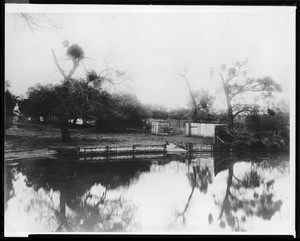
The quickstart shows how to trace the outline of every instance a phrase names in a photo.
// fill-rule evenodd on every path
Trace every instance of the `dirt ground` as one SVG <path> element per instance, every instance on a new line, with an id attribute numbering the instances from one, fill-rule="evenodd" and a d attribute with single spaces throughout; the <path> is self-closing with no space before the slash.
<path id="1" fill-rule="evenodd" d="M 12 127 L 5 131 L 5 151 L 23 149 L 40 149 L 54 147 L 100 146 L 104 145 L 117 146 L 129 146 L 135 144 L 145 145 L 158 144 L 164 144 L 167 142 L 177 144 L 193 143 L 204 144 L 212 144 L 212 138 L 190 137 L 187 137 L 183 135 L 154 135 L 150 133 L 99 133 L 95 128 L 75 129 L 70 129 L 70 133 L 72 138 L 72 143 L 66 143 L 62 142 L 59 128 L 50 125 L 27 123 L 21 123 L 16 126 Z"/>

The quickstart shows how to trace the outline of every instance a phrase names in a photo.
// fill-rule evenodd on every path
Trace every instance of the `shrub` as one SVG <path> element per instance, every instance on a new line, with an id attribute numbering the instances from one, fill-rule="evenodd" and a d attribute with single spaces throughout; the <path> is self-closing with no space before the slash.
<path id="1" fill-rule="evenodd" d="M 245 124 L 238 123 L 234 123 L 233 125 L 221 127 L 218 131 L 218 135 L 221 139 L 226 141 L 230 146 L 236 149 L 242 149 L 247 148 L 255 151 L 262 150 L 288 150 L 289 146 L 289 113 L 283 113 L 280 111 L 269 111 L 268 114 L 261 114 L 255 113 L 247 116 L 246 119 Z"/>

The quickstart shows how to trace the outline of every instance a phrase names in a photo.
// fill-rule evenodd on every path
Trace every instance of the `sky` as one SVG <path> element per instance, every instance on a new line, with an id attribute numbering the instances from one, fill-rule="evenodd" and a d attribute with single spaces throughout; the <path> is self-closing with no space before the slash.
<path id="1" fill-rule="evenodd" d="M 186 107 L 189 99 L 188 89 L 184 81 L 178 74 L 185 70 L 193 90 L 205 89 L 216 98 L 214 108 L 219 109 L 226 109 L 224 93 L 220 92 L 221 82 L 217 76 L 210 77 L 210 67 L 218 67 L 224 63 L 229 65 L 238 60 L 248 59 L 247 69 L 249 77 L 259 77 L 270 76 L 284 88 L 283 92 L 275 96 L 275 101 L 285 100 L 289 102 L 292 95 L 289 91 L 295 85 L 295 7 L 246 7 L 170 6 L 63 6 L 46 6 L 28 5 L 18 6 L 6 5 L 5 26 L 5 80 L 9 80 L 11 84 L 11 91 L 17 95 L 25 95 L 29 87 L 38 83 L 45 84 L 49 83 L 58 84 L 62 78 L 52 59 L 51 49 L 55 50 L 61 65 L 66 70 L 71 68 L 70 62 L 66 57 L 62 42 L 67 39 L 71 44 L 76 43 L 84 49 L 86 58 L 73 77 L 82 77 L 87 69 L 93 69 L 99 72 L 105 68 L 105 59 L 114 67 L 125 71 L 130 78 L 125 84 L 117 87 L 124 91 L 129 91 L 135 93 L 141 102 L 147 104 L 161 105 L 167 108 L 175 108 Z M 44 28 L 38 28 L 33 31 L 15 16 L 16 12 L 20 13 L 24 12 L 35 13 L 41 24 Z M 53 23 L 59 28 L 53 28 Z"/>

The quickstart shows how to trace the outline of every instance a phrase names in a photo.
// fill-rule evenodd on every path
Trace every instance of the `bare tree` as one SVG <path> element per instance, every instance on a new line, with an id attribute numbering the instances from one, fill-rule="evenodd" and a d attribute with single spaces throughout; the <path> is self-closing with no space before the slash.
<path id="1" fill-rule="evenodd" d="M 191 100 L 193 108 L 192 109 L 192 115 L 191 115 L 193 120 L 196 121 L 198 114 L 198 107 L 196 99 L 194 93 L 191 88 L 188 77 L 187 76 L 187 69 L 185 69 L 183 73 L 178 72 L 178 75 L 183 79 L 184 79 L 185 82 L 188 88 L 189 93 Z"/>
<path id="2" fill-rule="evenodd" d="M 225 64 L 221 65 L 219 68 L 211 67 L 211 78 L 215 72 L 218 74 L 221 80 L 222 84 L 222 88 L 224 92 L 226 100 L 228 116 L 228 123 L 231 124 L 234 122 L 234 117 L 243 112 L 247 111 L 251 109 L 251 105 L 233 104 L 236 97 L 240 96 L 246 93 L 259 93 L 260 97 L 267 98 L 272 97 L 273 93 L 282 91 L 280 84 L 278 84 L 269 76 L 264 77 L 255 79 L 253 78 L 247 78 L 247 71 L 244 70 L 244 66 L 248 63 L 247 58 L 243 61 L 238 61 L 232 64 L 232 66 L 228 68 Z"/>

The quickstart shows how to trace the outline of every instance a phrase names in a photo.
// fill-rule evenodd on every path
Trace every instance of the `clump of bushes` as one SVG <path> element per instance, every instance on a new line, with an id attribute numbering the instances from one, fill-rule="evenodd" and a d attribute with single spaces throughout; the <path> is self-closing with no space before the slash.
<path id="1" fill-rule="evenodd" d="M 247 116 L 246 121 L 246 126 L 249 130 L 255 134 L 255 137 L 261 144 L 269 149 L 288 149 L 289 145 L 289 113 L 284 113 L 279 110 L 275 111 L 269 109 L 267 114 L 260 115 L 256 114 L 251 115 Z"/>
<path id="2" fill-rule="evenodd" d="M 109 132 L 117 131 L 136 130 L 145 130 L 149 128 L 146 123 L 146 119 L 149 118 L 149 114 L 147 110 L 142 103 L 138 100 L 136 96 L 131 94 L 112 94 L 107 100 L 107 102 L 99 112 L 98 110 L 97 117 L 96 126 L 99 130 Z"/>
<path id="3" fill-rule="evenodd" d="M 229 144 L 232 148 L 237 150 L 250 149 L 254 151 L 269 150 L 289 150 L 289 113 L 284 113 L 279 110 L 275 111 L 273 110 L 269 110 L 268 113 L 264 114 L 253 113 L 247 116 L 244 123 L 235 123 L 229 126 L 225 126 L 219 130 L 219 136 Z"/>

